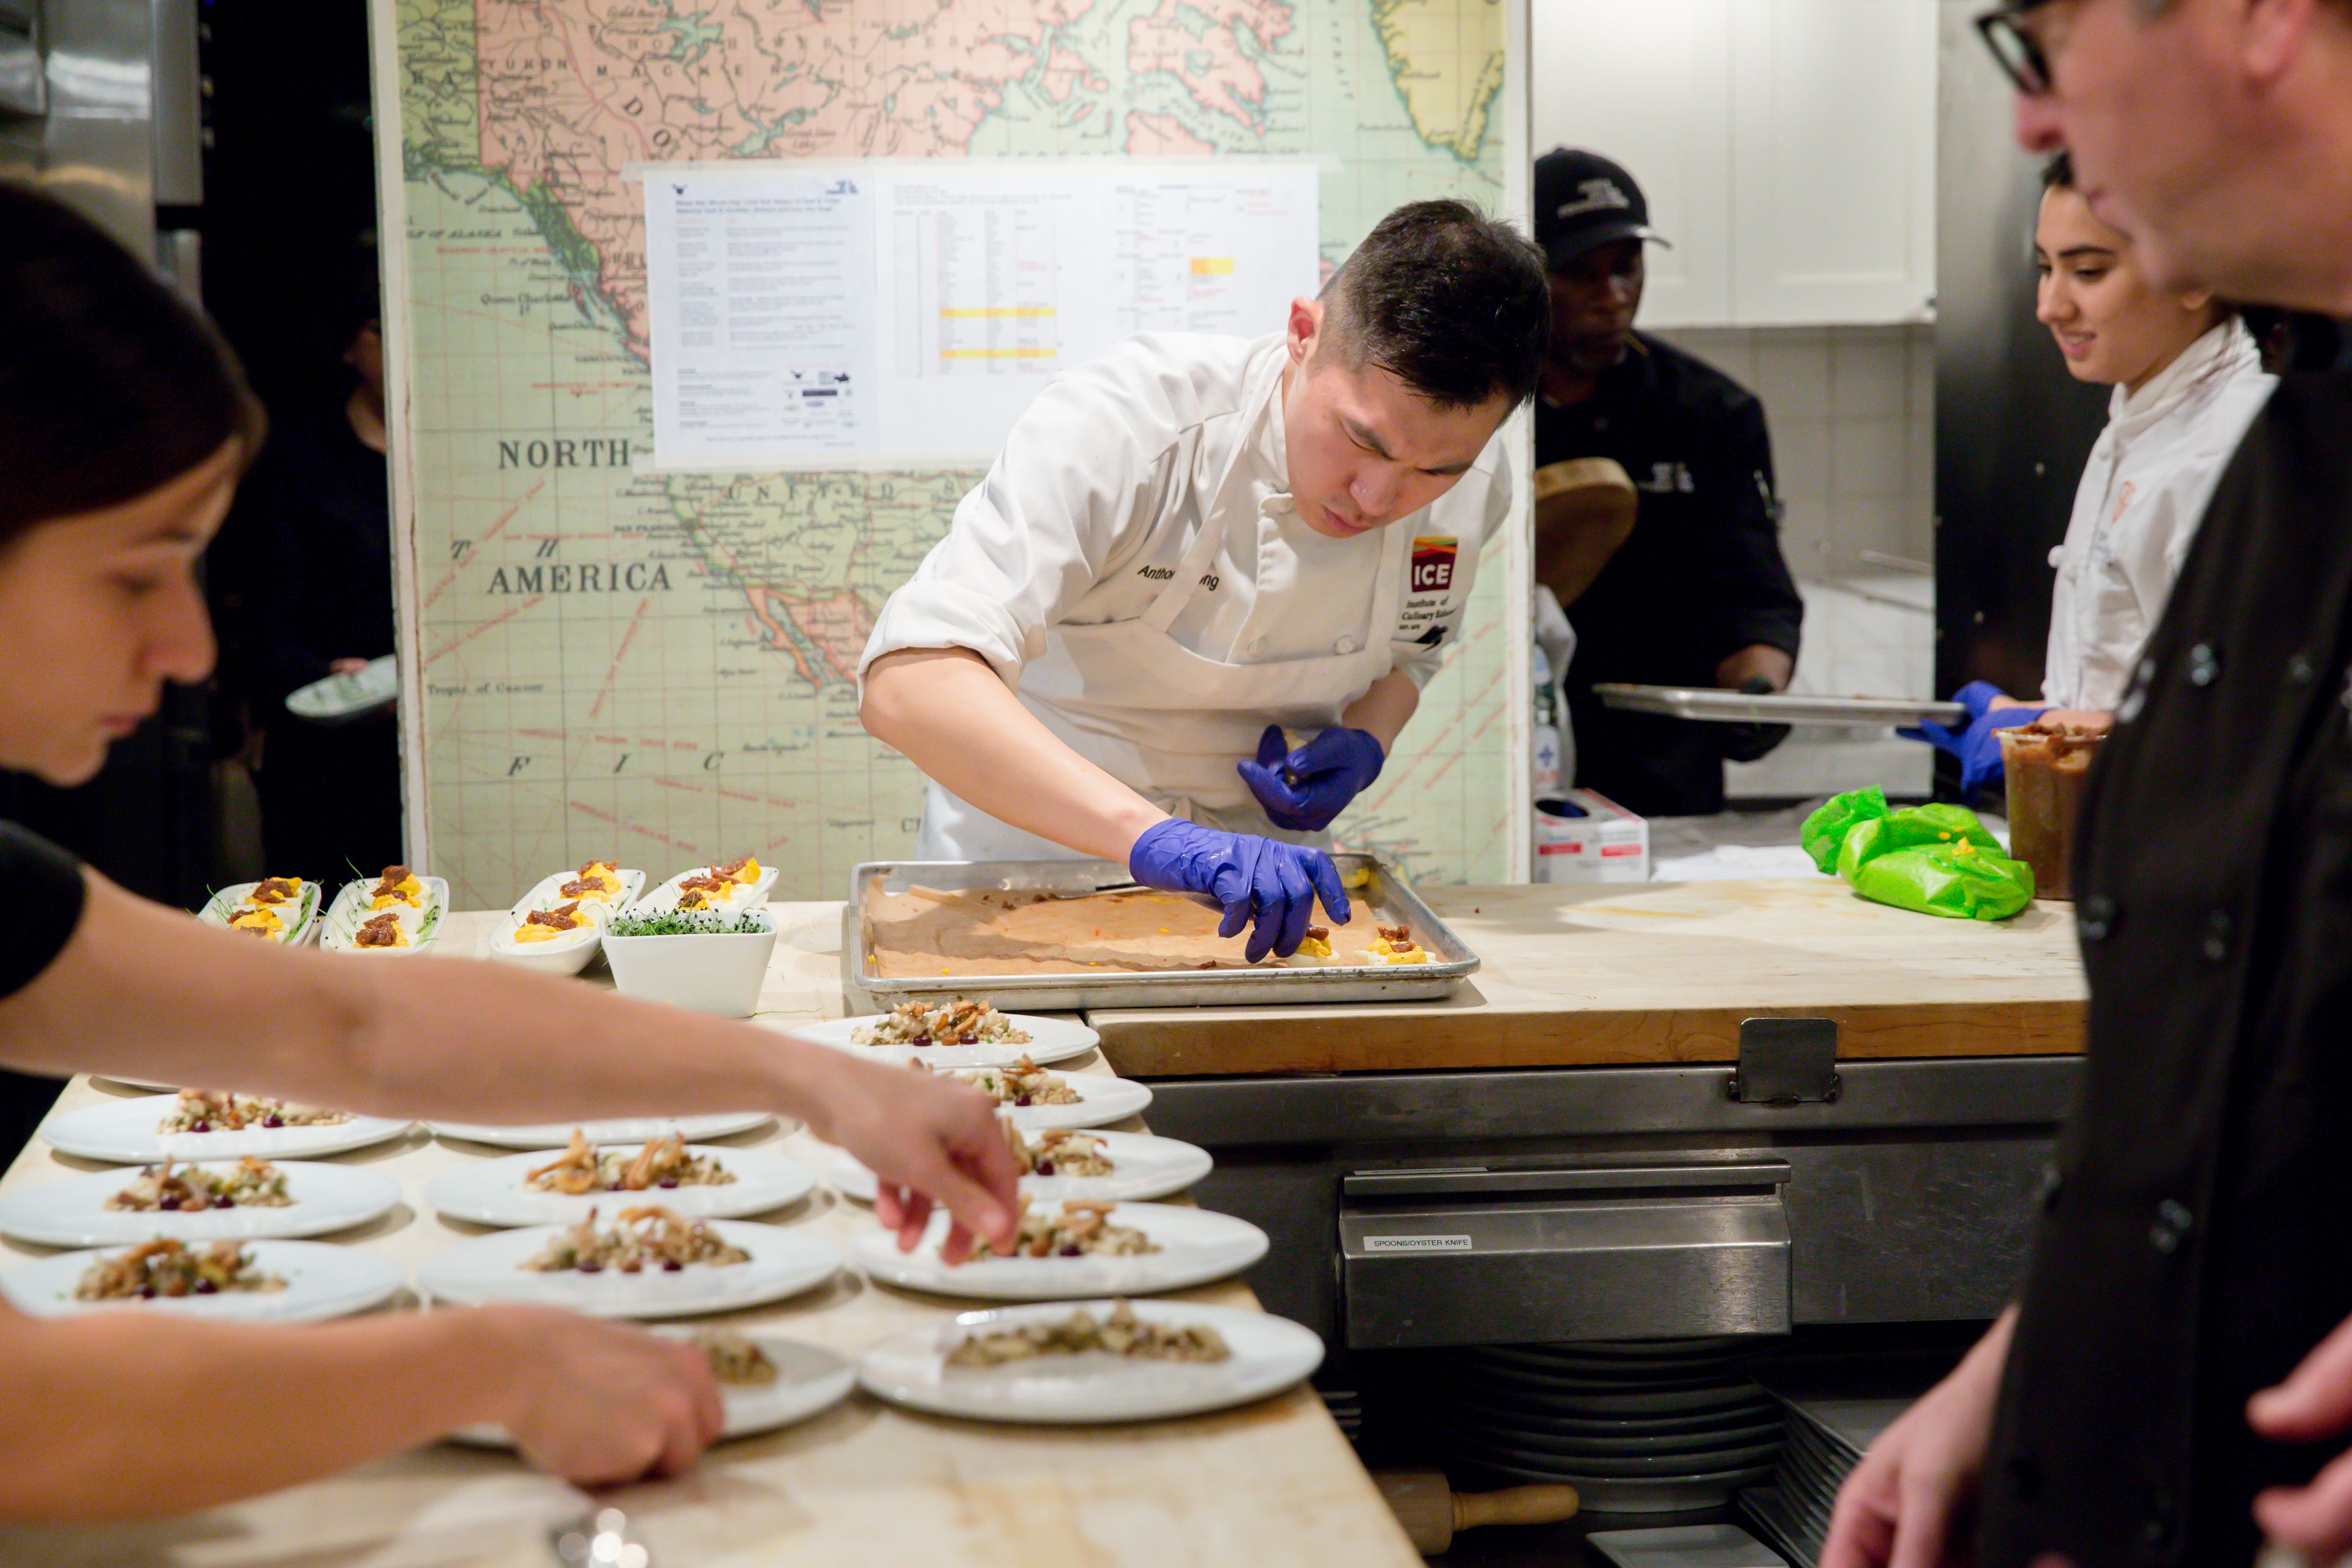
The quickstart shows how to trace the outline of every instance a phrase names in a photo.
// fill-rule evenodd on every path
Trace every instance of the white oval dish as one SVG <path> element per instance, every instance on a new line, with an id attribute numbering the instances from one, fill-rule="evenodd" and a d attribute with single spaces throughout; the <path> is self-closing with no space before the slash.
<path id="1" fill-rule="evenodd" d="M 1103 1153 L 1114 1163 L 1114 1173 L 1101 1177 L 1022 1176 L 1019 1189 L 1036 1204 L 1057 1204 L 1066 1199 L 1095 1199 L 1131 1203 L 1167 1196 L 1189 1187 L 1209 1173 L 1214 1163 L 1206 1151 L 1185 1142 L 1147 1134 L 1100 1132 L 1091 1134 L 1103 1140 Z M 873 1203 L 877 1184 L 873 1172 L 845 1151 L 838 1153 L 826 1171 L 827 1182 L 845 1197 L 865 1205 Z"/>
<path id="2" fill-rule="evenodd" d="M 173 1312 L 225 1321 L 278 1323 L 313 1321 L 349 1315 L 381 1305 L 406 1282 L 397 1263 L 360 1248 L 313 1241 L 270 1239 L 249 1243 L 253 1262 L 265 1272 L 286 1278 L 287 1289 L 274 1292 L 236 1292 L 143 1300 L 85 1302 L 73 1299 L 83 1272 L 97 1260 L 121 1251 L 115 1247 L 63 1253 L 0 1271 L 0 1292 L 19 1310 L 42 1318 L 111 1310 Z"/>
<path id="3" fill-rule="evenodd" d="M 533 912 L 556 909 L 573 900 L 563 898 L 559 889 L 578 878 L 577 870 L 551 873 L 517 900 L 490 939 L 488 951 L 491 957 L 541 972 L 562 975 L 578 974 L 592 963 L 602 946 L 602 923 L 643 893 L 646 874 L 641 869 L 615 868 L 621 888 L 607 900 L 584 899 L 577 900 L 583 921 L 579 928 L 545 942 L 522 942 L 518 934 Z"/>
<path id="4" fill-rule="evenodd" d="M 708 875 L 712 868 L 706 865 L 683 869 L 635 900 L 632 907 L 641 912 L 656 912 L 677 908 L 680 884 L 688 879 Z M 779 868 L 772 864 L 764 866 L 750 884 L 741 884 L 718 906 L 719 912 L 730 912 L 751 905 L 765 902 L 779 875 Z"/>
<path id="5" fill-rule="evenodd" d="M 816 1174 L 803 1164 L 768 1151 L 690 1145 L 688 1152 L 718 1161 L 737 1181 L 724 1184 L 571 1194 L 534 1190 L 526 1185 L 526 1173 L 551 1162 L 550 1151 L 539 1151 L 474 1163 L 435 1177 L 423 1190 L 425 1202 L 446 1218 L 500 1227 L 575 1223 L 595 1207 L 609 1213 L 618 1205 L 656 1202 L 688 1218 L 738 1218 L 783 1208 L 804 1198 L 815 1186 Z M 604 1146 L 635 1153 L 642 1142 Z"/>
<path id="6" fill-rule="evenodd" d="M 1019 1106 L 1006 1104 L 999 1108 L 1024 1131 L 1100 1127 L 1140 1113 L 1151 1103 L 1151 1089 L 1141 1082 L 1088 1073 L 1067 1074 L 1066 1080 L 1079 1098 L 1075 1104 Z"/>
<path id="7" fill-rule="evenodd" d="M 664 1318 L 722 1311 L 778 1300 L 814 1289 L 833 1278 L 842 1266 L 841 1250 L 821 1238 L 785 1227 L 739 1221 L 707 1221 L 722 1240 L 751 1254 L 745 1262 L 730 1265 L 695 1264 L 677 1272 L 535 1272 L 520 1268 L 566 1226 L 546 1226 L 504 1230 L 458 1242 L 425 1260 L 415 1271 L 417 1288 L 434 1300 L 471 1305 L 494 1300 L 519 1300 L 560 1307 L 599 1317 Z"/>
<path id="8" fill-rule="evenodd" d="M 919 1047 L 901 1044 L 860 1044 L 853 1037 L 857 1030 L 873 1027 L 882 1021 L 878 1016 L 770 1026 L 835 1048 L 887 1060 L 920 1060 L 940 1071 L 1013 1065 L 1024 1056 L 1038 1066 L 1058 1063 L 1084 1056 L 1100 1044 L 1098 1033 L 1077 1020 L 1038 1016 L 1004 1015 L 1008 1021 L 1032 1037 L 1029 1042 Z"/>
<path id="9" fill-rule="evenodd" d="M 358 672 L 335 673 L 295 689 L 284 700 L 289 712 L 315 722 L 329 724 L 344 722 L 391 705 L 397 700 L 399 683 L 396 657 L 388 655 L 372 659 Z"/>
<path id="10" fill-rule="evenodd" d="M 947 1353 L 968 1335 L 1029 1322 L 1057 1322 L 1082 1309 L 1104 1318 L 1118 1305 L 1114 1300 L 1061 1301 L 963 1313 L 947 1324 L 908 1329 L 872 1348 L 860 1362 L 859 1381 L 876 1396 L 919 1411 L 977 1420 L 1062 1425 L 1139 1421 L 1192 1415 L 1251 1403 L 1294 1386 L 1315 1371 L 1325 1354 L 1320 1338 L 1301 1325 L 1258 1311 L 1184 1302 L 1129 1301 L 1139 1318 L 1174 1326 L 1204 1325 L 1217 1330 L 1233 1353 L 1225 1362 L 1192 1363 L 1125 1359 L 1104 1353 L 1038 1357 L 993 1368 L 959 1368 L 947 1365 Z"/>
<path id="11" fill-rule="evenodd" d="M 320 921 L 320 943 L 321 949 L 373 956 L 412 956 L 436 942 L 448 905 L 449 890 L 445 879 L 419 876 L 425 897 L 424 906 L 394 905 L 392 910 L 408 938 L 407 947 L 365 948 L 357 945 L 356 937 L 360 923 L 380 912 L 367 908 L 369 893 L 379 879 L 367 879 L 345 883 Z"/>
<path id="12" fill-rule="evenodd" d="M 436 1121 L 427 1125 L 435 1136 L 520 1150 L 563 1149 L 575 1128 L 593 1144 L 643 1144 L 646 1140 L 677 1133 L 693 1144 L 712 1138 L 730 1136 L 761 1127 L 772 1119 L 769 1113 L 750 1111 L 687 1117 L 654 1117 L 507 1126 Z M 786 1123 L 783 1132 L 797 1131 L 798 1123 Z"/>
<path id="13" fill-rule="evenodd" d="M 856 1372 L 852 1363 L 830 1351 L 770 1331 L 748 1328 L 738 1331 L 760 1346 L 778 1370 L 776 1381 L 765 1385 L 719 1385 L 724 1412 L 721 1440 L 755 1435 L 809 1419 L 842 1402 L 856 1385 Z M 470 1427 L 450 1434 L 449 1440 L 478 1447 L 512 1447 L 512 1437 L 501 1427 L 493 1425 Z M 694 1331 L 678 1325 L 661 1325 L 648 1331 L 667 1338 L 689 1339 Z"/>
<path id="14" fill-rule="evenodd" d="M 248 1155 L 269 1160 L 302 1158 L 346 1152 L 403 1137 L 415 1123 L 362 1115 L 332 1124 L 161 1134 L 157 1125 L 178 1106 L 176 1094 L 110 1100 L 54 1116 L 40 1128 L 38 1134 L 61 1152 L 92 1160 L 131 1164 L 152 1163 L 167 1158 L 174 1161 L 237 1159 Z"/>
<path id="15" fill-rule="evenodd" d="M 329 1234 L 370 1223 L 399 1205 L 401 1188 L 391 1177 L 365 1167 L 289 1161 L 278 1164 L 286 1178 L 289 1204 L 282 1206 L 242 1206 L 190 1212 L 113 1210 L 105 1205 L 136 1177 L 132 1170 L 113 1170 L 82 1173 L 23 1189 L 0 1198 L 0 1232 L 18 1240 L 45 1246 L 78 1247 L 122 1246 L 161 1237 L 189 1242 L 299 1237 Z"/>
<path id="16" fill-rule="evenodd" d="M 944 1214 L 935 1215 L 921 1242 L 911 1254 L 898 1251 L 897 1233 L 879 1227 L 858 1232 L 851 1245 L 851 1259 L 871 1277 L 896 1286 L 936 1294 L 996 1300 L 1034 1300 L 1100 1295 L 1149 1295 L 1208 1283 L 1242 1272 L 1263 1258 L 1270 1246 L 1266 1233 L 1247 1221 L 1187 1205 L 1120 1203 L 1109 1222 L 1139 1229 L 1162 1247 L 1159 1252 L 1128 1256 L 987 1258 L 950 1267 L 938 1255 L 949 1221 Z"/>
<path id="17" fill-rule="evenodd" d="M 284 945 L 299 945 L 314 936 L 323 891 L 317 883 L 305 883 L 296 907 L 297 917 L 280 936 L 271 939 Z M 205 923 L 226 928 L 229 917 L 259 883 L 248 880 L 216 890 L 195 917 Z"/>

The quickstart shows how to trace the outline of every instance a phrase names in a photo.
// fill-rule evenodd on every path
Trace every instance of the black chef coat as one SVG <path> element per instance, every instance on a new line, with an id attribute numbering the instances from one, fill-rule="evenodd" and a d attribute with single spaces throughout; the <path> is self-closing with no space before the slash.
<path id="1" fill-rule="evenodd" d="M 1645 816 L 1712 814 L 1724 806 L 1722 760 L 1753 731 L 1606 709 L 1591 692 L 1598 681 L 1713 688 L 1718 663 L 1739 648 L 1760 643 L 1797 654 L 1803 607 L 1780 552 L 1771 458 L 1761 404 L 1752 395 L 1703 362 L 1646 334 L 1636 333 L 1625 358 L 1601 374 L 1591 396 L 1565 407 L 1538 402 L 1536 465 L 1601 456 L 1621 463 L 1640 491 L 1635 525 L 1627 541 L 1567 614 L 1579 640 L 1565 683 L 1576 746 L 1576 782 Z M 1749 759 L 1769 747 L 1750 745 L 1738 754 Z"/>
<path id="2" fill-rule="evenodd" d="M 2284 1446 L 2259 1440 L 2244 1423 L 2246 1396 L 2283 1377 L 2352 1305 L 2352 377 L 2340 371 L 2285 380 L 2224 472 L 2163 620 L 2151 638 L 2090 783 L 2074 877 L 2091 996 L 2084 1097 L 2064 1132 L 2032 1259 L 1985 1479 L 1979 1561 L 1988 1568 L 2024 1568 L 2042 1551 L 2059 1551 L 2088 1568 L 2155 1563 L 2242 1568 L 2258 1546 L 2249 1503 L 2263 1485 L 2306 1480 L 2347 1442 Z"/>

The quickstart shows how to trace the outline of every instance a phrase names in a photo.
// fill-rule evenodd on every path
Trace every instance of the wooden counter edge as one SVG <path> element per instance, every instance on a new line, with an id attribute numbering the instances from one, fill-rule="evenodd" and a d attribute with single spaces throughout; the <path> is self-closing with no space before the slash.
<path id="1" fill-rule="evenodd" d="M 1498 1069 L 1736 1062 L 1739 1025 L 1745 1018 L 1774 1015 L 1827 1017 L 1838 1024 L 1842 1059 L 2072 1055 L 2083 1049 L 2085 1004 L 2078 1000 L 2008 1003 L 1994 1008 L 1962 1003 L 1777 1008 L 1635 1009 L 1502 1017 L 1468 1010 L 1436 1010 L 1410 1018 L 1299 1014 L 1275 1029 L 1234 1026 L 1203 1030 L 1201 1016 L 1095 1017 L 1104 1056 L 1120 1075 L 1130 1078 Z"/>

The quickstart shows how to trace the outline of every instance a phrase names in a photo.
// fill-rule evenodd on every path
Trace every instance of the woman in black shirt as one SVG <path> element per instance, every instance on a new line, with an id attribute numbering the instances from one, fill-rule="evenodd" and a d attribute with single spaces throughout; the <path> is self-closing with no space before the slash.
<path id="1" fill-rule="evenodd" d="M 988 1102 L 969 1088 L 858 1061 L 766 1030 L 630 1002 L 499 965 L 454 962 L 389 969 L 249 941 L 128 895 L 21 828 L 0 826 L 0 1063 L 50 1073 L 99 1069 L 142 1079 L 218 1083 L 361 1111 L 497 1122 L 763 1108 L 802 1118 L 885 1175 L 881 1215 L 910 1247 L 935 1194 L 964 1223 L 1009 1245 L 1014 1173 Z M 719 1431 L 721 1407 L 700 1352 L 627 1328 L 530 1306 L 390 1314 L 317 1326 L 261 1328 L 121 1311 L 37 1321 L 0 1305 L 0 1519 L 84 1518 L 175 1511 L 280 1487 L 485 1421 L 505 1424 L 531 1458 L 577 1482 L 612 1481 L 684 1467 Z M 261 437 L 258 413 L 217 336 L 99 231 L 41 195 L 0 183 L 0 763 L 68 786 L 95 773 L 110 745 L 156 708 L 164 681 L 202 679 L 215 657 L 194 568 Z"/>

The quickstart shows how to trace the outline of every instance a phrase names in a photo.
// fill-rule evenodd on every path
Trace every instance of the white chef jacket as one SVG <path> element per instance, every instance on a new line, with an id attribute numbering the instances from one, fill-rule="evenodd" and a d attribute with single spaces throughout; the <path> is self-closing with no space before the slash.
<path id="1" fill-rule="evenodd" d="M 2160 616 L 2220 474 L 2273 386 L 2250 334 L 2234 319 L 2209 331 L 2134 395 L 2114 388 L 2109 420 L 2085 464 L 2064 542 L 2049 554 L 2056 572 L 2042 700 L 2067 709 L 2113 710 L 2119 702 L 2142 646 Z"/>
<path id="2" fill-rule="evenodd" d="M 1499 437 L 1438 501 L 1386 527 L 1342 541 L 1316 533 L 1300 520 L 1289 495 L 1280 394 L 1286 340 L 1278 333 L 1254 340 L 1203 334 L 1140 335 L 1051 382 L 1018 421 L 988 476 L 960 503 L 948 535 L 885 605 L 859 668 L 898 648 L 959 647 L 979 653 L 1055 735 L 1165 809 L 1244 831 L 1272 831 L 1235 769 L 1268 722 L 1310 731 L 1328 727 L 1392 668 L 1425 685 L 1458 636 L 1480 552 L 1511 507 L 1509 471 Z M 926 816 L 925 853 L 983 857 L 1068 853 L 982 817 L 986 843 L 940 826 L 982 816 L 934 785 Z"/>

